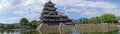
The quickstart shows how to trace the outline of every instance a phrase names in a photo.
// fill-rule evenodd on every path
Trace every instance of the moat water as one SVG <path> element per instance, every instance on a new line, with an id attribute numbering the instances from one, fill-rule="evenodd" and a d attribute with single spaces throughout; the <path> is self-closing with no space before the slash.
<path id="1" fill-rule="evenodd" d="M 106 30 L 100 31 L 82 31 L 74 29 L 72 30 L 57 30 L 59 31 L 55 30 L 57 31 L 51 30 L 44 31 L 34 30 L 2 30 L 1 29 L 0 34 L 120 34 L 120 30 L 108 30 L 104 31 Z"/>

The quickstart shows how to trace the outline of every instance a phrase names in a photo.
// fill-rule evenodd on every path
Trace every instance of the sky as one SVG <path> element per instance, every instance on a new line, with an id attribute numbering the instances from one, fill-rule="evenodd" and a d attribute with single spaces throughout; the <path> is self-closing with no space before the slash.
<path id="1" fill-rule="evenodd" d="M 100 16 L 107 13 L 114 14 L 115 14 L 115 16 L 119 17 L 120 15 L 120 0 L 51 0 L 55 5 L 56 3 L 55 7 L 57 8 L 57 11 L 65 14 L 69 16 L 70 19 L 76 20 L 80 18 L 89 18 L 93 17 Z M 39 19 L 42 11 L 43 7 L 44 4 L 50 0 L 0 0 L 0 23 L 9 24 L 15 23 L 19 23 L 21 17 L 22 19 L 23 17 L 28 19 L 29 21 L 36 20 L 41 20 Z"/>

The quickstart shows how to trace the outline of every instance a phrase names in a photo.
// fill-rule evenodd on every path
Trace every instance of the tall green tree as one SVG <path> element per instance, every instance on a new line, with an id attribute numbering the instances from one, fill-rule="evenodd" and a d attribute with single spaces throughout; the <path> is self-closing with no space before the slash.
<path id="1" fill-rule="evenodd" d="M 35 20 L 34 20 L 30 22 L 30 27 L 37 28 L 38 24 L 39 26 L 39 21 Z"/>
<path id="2" fill-rule="evenodd" d="M 20 25 L 23 26 L 28 26 L 29 21 L 27 21 L 29 20 L 25 18 L 21 18 L 20 21 Z"/>
<path id="3" fill-rule="evenodd" d="M 102 23 L 117 23 L 118 18 L 115 18 L 117 17 L 113 14 L 103 14 L 105 15 L 94 17 L 93 17 L 90 19 L 82 19 L 84 18 L 80 19 L 81 20 L 77 23 L 89 24 L 93 24 Z"/>
<path id="4" fill-rule="evenodd" d="M 117 20 L 116 16 L 113 14 L 105 14 L 99 17 L 99 21 L 102 22 L 113 23 Z"/>

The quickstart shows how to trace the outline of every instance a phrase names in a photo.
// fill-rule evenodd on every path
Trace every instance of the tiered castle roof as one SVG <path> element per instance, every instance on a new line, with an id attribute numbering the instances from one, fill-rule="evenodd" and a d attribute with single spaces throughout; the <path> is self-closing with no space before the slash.
<path id="1" fill-rule="evenodd" d="M 45 3 L 42 14 L 41 13 L 41 18 L 40 18 L 42 23 L 61 23 L 59 22 L 66 23 L 71 23 L 73 21 L 67 17 L 68 16 L 64 14 L 56 11 L 57 8 L 53 7 L 56 5 L 54 4 L 50 1 L 46 3 Z"/>

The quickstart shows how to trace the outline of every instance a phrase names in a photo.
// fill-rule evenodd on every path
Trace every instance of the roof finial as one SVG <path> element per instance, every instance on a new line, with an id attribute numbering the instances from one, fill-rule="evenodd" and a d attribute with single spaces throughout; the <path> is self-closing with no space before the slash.
<path id="1" fill-rule="evenodd" d="M 49 3 L 52 3 L 51 0 L 49 0 Z"/>
<path id="2" fill-rule="evenodd" d="M 48 0 L 50 1 L 52 0 Z"/>

